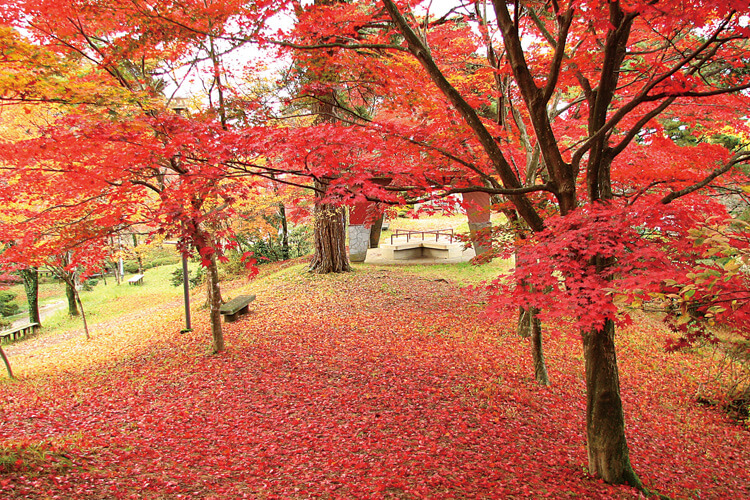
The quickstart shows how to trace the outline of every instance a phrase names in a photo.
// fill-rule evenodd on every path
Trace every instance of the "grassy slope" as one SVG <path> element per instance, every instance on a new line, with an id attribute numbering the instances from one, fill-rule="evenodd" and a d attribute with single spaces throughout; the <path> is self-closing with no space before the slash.
<path id="1" fill-rule="evenodd" d="M 300 264 L 271 273 L 269 266 L 258 280 L 225 285 L 226 298 L 244 292 L 258 293 L 256 312 L 225 328 L 228 352 L 217 356 L 208 355 L 209 335 L 205 312 L 197 312 L 194 332 L 182 336 L 180 302 L 158 306 L 152 298 L 137 301 L 140 311 L 98 323 L 89 343 L 77 336 L 39 351 L 10 355 L 21 380 L 0 385 L 1 442 L 10 458 L 0 479 L 3 496 L 22 497 L 49 491 L 48 497 L 104 498 L 123 497 L 177 498 L 181 494 L 220 498 L 398 497 L 485 498 L 490 497 L 637 498 L 631 489 L 604 485 L 585 475 L 584 396 L 580 341 L 561 324 L 548 329 L 546 346 L 553 388 L 542 389 L 533 384 L 527 346 L 513 334 L 513 317 L 491 321 L 478 303 L 482 296 L 469 296 L 451 281 L 458 276 L 465 284 L 483 277 L 463 275 L 469 268 L 392 269 L 357 266 L 352 274 L 311 277 Z M 687 355 L 665 355 L 660 349 L 662 326 L 643 316 L 619 335 L 623 390 L 632 460 L 648 486 L 678 498 L 750 498 L 750 447 L 746 429 L 730 423 L 713 410 L 694 404 L 696 360 Z M 139 292 L 147 296 L 151 279 Z"/>
<path id="2" fill-rule="evenodd" d="M 127 311 L 157 303 L 176 299 L 182 296 L 182 288 L 172 286 L 170 282 L 171 274 L 179 265 L 166 265 L 145 271 L 145 287 L 128 286 L 125 282 L 118 286 L 113 277 L 107 277 L 106 285 L 102 279 L 90 290 L 80 290 L 80 296 L 89 322 L 95 322 L 113 318 Z M 64 284 L 47 278 L 40 286 L 39 300 L 41 308 L 57 303 L 56 312 L 43 321 L 43 326 L 49 331 L 59 332 L 82 328 L 80 318 L 70 318 L 67 312 L 67 302 L 65 298 Z M 23 285 L 18 284 L 7 289 L 17 294 L 15 301 L 23 308 L 27 307 Z M 28 317 L 25 310 L 19 314 L 8 319 L 14 320 Z M 125 281 L 131 276 L 126 274 Z M 197 265 L 191 264 L 191 270 Z"/>

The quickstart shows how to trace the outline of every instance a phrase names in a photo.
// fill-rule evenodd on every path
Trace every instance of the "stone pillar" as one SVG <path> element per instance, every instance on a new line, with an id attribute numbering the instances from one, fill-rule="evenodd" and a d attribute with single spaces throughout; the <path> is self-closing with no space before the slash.
<path id="1" fill-rule="evenodd" d="M 489 231 L 491 230 L 490 213 L 490 193 L 482 192 L 463 193 L 463 205 L 467 213 L 471 239 L 473 247 L 477 256 L 491 249 L 491 242 L 489 239 Z"/>
<path id="2" fill-rule="evenodd" d="M 349 259 L 353 262 L 363 262 L 366 257 L 369 245 L 370 229 L 362 225 L 352 225 L 350 224 L 348 229 L 349 241 Z"/>
<path id="3" fill-rule="evenodd" d="M 356 204 L 350 208 L 348 233 L 349 239 L 349 259 L 353 262 L 362 262 L 365 260 L 370 241 L 370 227 L 366 226 L 367 216 L 367 209 L 370 203 L 365 202 Z"/>

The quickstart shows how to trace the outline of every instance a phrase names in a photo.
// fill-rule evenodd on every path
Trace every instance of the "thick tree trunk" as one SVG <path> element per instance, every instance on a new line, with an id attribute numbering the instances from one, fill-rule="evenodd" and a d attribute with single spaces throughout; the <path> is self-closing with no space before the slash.
<path id="1" fill-rule="evenodd" d="M 214 353 L 220 353 L 225 349 L 220 310 L 222 299 L 219 284 L 218 268 L 215 255 L 213 253 L 209 260 L 209 264 L 207 268 L 207 290 L 210 314 L 210 320 L 212 336 L 212 347 Z"/>
<path id="2" fill-rule="evenodd" d="M 38 323 L 41 327 L 41 321 L 40 317 L 38 296 L 39 286 L 39 281 L 38 270 L 34 266 L 20 271 L 24 282 L 24 286 L 28 307 L 28 314 L 30 323 Z"/>
<path id="3" fill-rule="evenodd" d="M 381 235 L 382 231 L 382 227 L 384 222 L 384 215 L 382 215 L 374 221 L 371 227 L 370 232 L 369 248 L 378 248 Z"/>
<path id="4" fill-rule="evenodd" d="M 66 295 L 68 304 L 69 314 L 71 316 L 78 316 L 79 314 L 78 308 L 76 300 L 76 294 L 75 285 L 68 281 L 69 280 L 65 280 Z"/>
<path id="5" fill-rule="evenodd" d="M 550 381 L 547 370 L 543 349 L 542 333 L 541 322 L 537 315 L 538 311 L 534 308 L 527 308 L 520 307 L 517 331 L 520 336 L 524 338 L 530 338 L 531 344 L 532 358 L 534 367 L 535 381 L 544 386 L 550 385 Z"/>
<path id="6" fill-rule="evenodd" d="M 351 270 L 345 243 L 345 211 L 344 207 L 319 202 L 321 197 L 316 195 L 316 201 L 314 219 L 314 239 L 315 253 L 309 267 L 310 271 L 320 274 L 346 272 Z M 316 187 L 324 186 L 316 181 Z"/>
<path id="7" fill-rule="evenodd" d="M 602 329 L 594 329 L 583 333 L 583 339 L 587 393 L 586 425 L 589 466 L 590 473 L 598 476 L 608 483 L 627 484 L 642 490 L 642 484 L 631 466 L 624 428 L 624 422 L 614 338 L 615 326 L 612 321 L 607 321 Z"/>

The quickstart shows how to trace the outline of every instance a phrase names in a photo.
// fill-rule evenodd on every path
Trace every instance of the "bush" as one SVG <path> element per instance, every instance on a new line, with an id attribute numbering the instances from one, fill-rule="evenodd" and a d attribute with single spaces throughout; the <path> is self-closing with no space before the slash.
<path id="1" fill-rule="evenodd" d="M 290 226 L 288 237 L 289 249 L 288 259 L 296 258 L 306 255 L 312 251 L 312 230 L 310 226 L 304 225 Z M 282 244 L 280 238 L 270 238 L 254 241 L 249 246 L 249 251 L 252 251 L 259 264 L 284 260 Z"/>
<path id="2" fill-rule="evenodd" d="M 123 268 L 126 274 L 137 274 L 139 271 L 138 262 L 135 260 L 126 260 L 123 264 Z"/>
<path id="3" fill-rule="evenodd" d="M 174 256 L 170 257 L 162 257 L 156 258 L 143 265 L 147 269 L 156 267 L 160 267 L 166 265 L 178 264 L 181 260 L 179 256 Z"/>
<path id="4" fill-rule="evenodd" d="M 12 316 L 18 313 L 19 309 L 18 305 L 11 302 L 16 298 L 17 294 L 7 291 L 0 291 L 0 316 Z"/>
<path id="5" fill-rule="evenodd" d="M 252 252 L 254 257 L 257 261 L 257 265 L 285 260 L 282 244 L 280 238 L 273 236 L 255 240 L 250 240 L 248 236 L 237 236 L 237 242 L 240 249 L 231 251 L 226 255 L 227 261 L 222 264 L 222 270 L 230 275 L 241 275 L 246 273 L 246 268 L 241 259 L 244 252 Z M 288 238 L 289 252 L 288 259 L 294 259 L 309 254 L 312 250 L 312 228 L 307 225 L 290 225 Z"/>
<path id="6" fill-rule="evenodd" d="M 205 268 L 200 266 L 193 272 L 188 271 L 188 276 L 190 287 L 191 289 L 196 287 L 200 285 L 204 281 L 205 277 Z M 183 270 L 181 267 L 172 272 L 172 277 L 170 281 L 173 286 L 178 287 L 183 285 Z"/>
<path id="7" fill-rule="evenodd" d="M 88 279 L 82 283 L 82 289 L 85 291 L 92 291 L 95 286 L 99 283 L 99 279 Z"/>

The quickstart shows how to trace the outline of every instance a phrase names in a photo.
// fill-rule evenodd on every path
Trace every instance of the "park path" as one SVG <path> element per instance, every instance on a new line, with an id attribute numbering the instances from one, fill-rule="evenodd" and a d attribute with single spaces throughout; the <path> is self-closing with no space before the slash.
<path id="1" fill-rule="evenodd" d="M 65 299 L 61 299 L 54 302 L 46 304 L 40 306 L 39 310 L 41 322 L 44 323 L 44 320 L 59 310 L 64 308 L 66 304 Z M 29 318 L 25 315 L 24 316 L 14 321 L 11 328 L 13 328 L 25 325 L 29 323 Z"/>
<path id="2" fill-rule="evenodd" d="M 30 335 L 12 344 L 2 347 L 10 360 L 16 357 L 36 352 L 84 335 L 82 321 L 80 327 L 53 334 L 43 329 L 36 334 Z M 89 323 L 90 334 L 95 335 L 98 328 L 106 328 L 112 326 L 116 326 L 141 317 L 145 314 L 159 310 L 177 307 L 182 305 L 184 299 L 180 298 L 171 301 L 156 305 L 145 310 L 142 308 L 105 321 L 94 323 Z M 45 319 L 57 311 L 68 306 L 63 298 L 40 309 L 40 314 L 43 325 Z M 24 319 L 22 324 L 28 323 L 28 319 Z"/>

